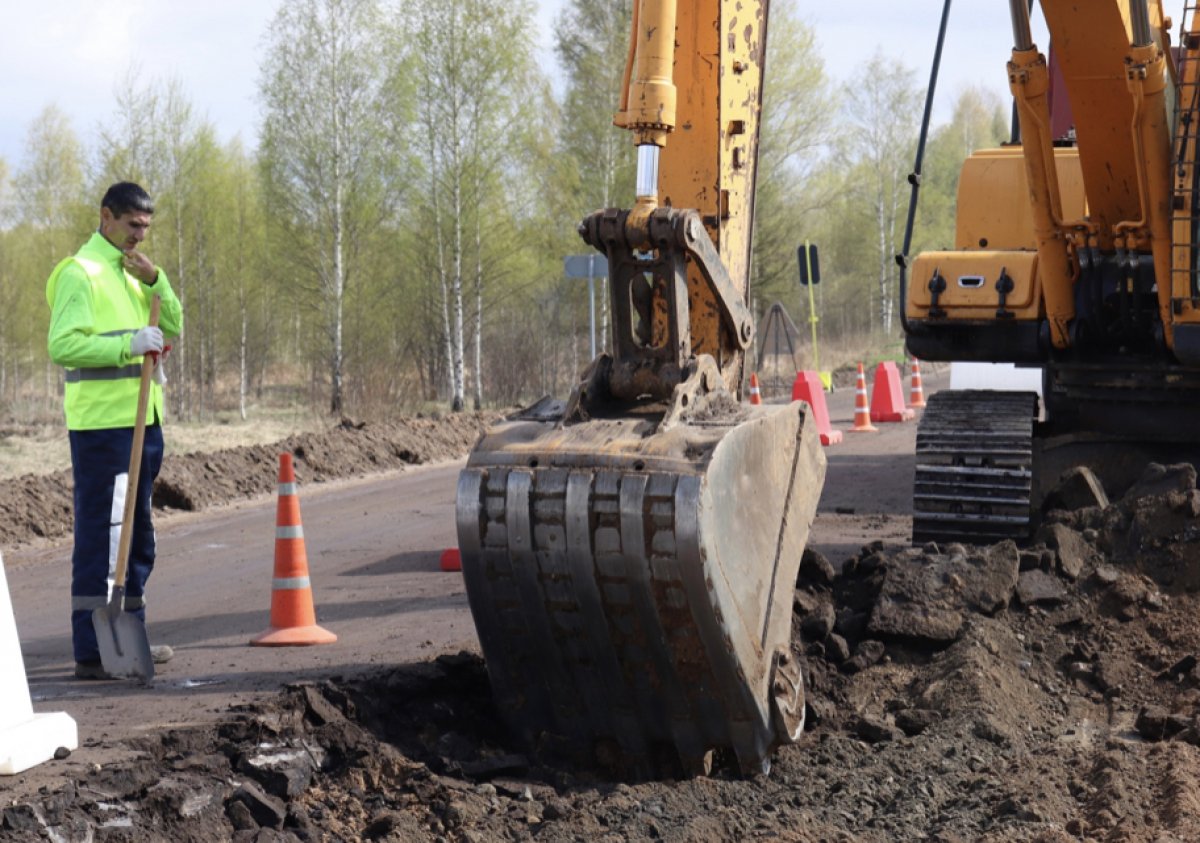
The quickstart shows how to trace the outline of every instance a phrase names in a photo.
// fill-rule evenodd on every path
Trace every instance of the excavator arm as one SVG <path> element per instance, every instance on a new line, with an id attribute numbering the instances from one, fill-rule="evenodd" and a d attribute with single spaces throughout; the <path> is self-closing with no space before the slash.
<path id="1" fill-rule="evenodd" d="M 532 746 L 561 746 L 589 760 L 643 775 L 707 772 L 716 751 L 730 751 L 744 772 L 765 771 L 773 747 L 799 736 L 806 710 L 798 658 L 791 648 L 791 602 L 796 574 L 823 483 L 825 461 L 806 404 L 750 408 L 738 400 L 746 352 L 755 331 L 748 303 L 750 244 L 767 15 L 766 0 L 636 0 L 625 84 L 615 123 L 630 130 L 639 153 L 634 208 L 597 210 L 578 226 L 584 241 L 607 255 L 610 271 L 613 352 L 593 359 L 565 403 L 546 399 L 484 434 L 459 478 L 457 522 L 468 596 L 497 704 L 510 728 Z"/>

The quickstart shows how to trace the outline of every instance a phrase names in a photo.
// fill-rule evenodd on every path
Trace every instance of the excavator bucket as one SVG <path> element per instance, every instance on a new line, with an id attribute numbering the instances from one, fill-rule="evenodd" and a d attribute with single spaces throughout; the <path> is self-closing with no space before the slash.
<path id="1" fill-rule="evenodd" d="M 645 775 L 659 774 L 675 758 L 690 775 L 709 772 L 714 750 L 731 750 L 744 773 L 766 772 L 774 746 L 796 739 L 803 727 L 805 704 L 798 659 L 791 647 L 792 597 L 799 564 L 824 480 L 825 460 L 808 405 L 745 407 L 731 401 L 723 412 L 688 419 L 663 431 L 656 419 L 635 415 L 562 424 L 561 403 L 548 412 L 542 404 L 493 428 L 480 439 L 458 481 L 457 529 L 468 596 L 498 708 L 514 732 L 531 746 L 562 746 L 600 763 Z"/>

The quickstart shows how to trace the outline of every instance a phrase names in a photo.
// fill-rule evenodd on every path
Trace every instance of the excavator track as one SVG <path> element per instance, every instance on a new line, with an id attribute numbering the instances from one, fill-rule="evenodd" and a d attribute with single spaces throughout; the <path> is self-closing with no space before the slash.
<path id="1" fill-rule="evenodd" d="M 976 390 L 943 390 L 930 397 L 918 427 L 914 481 L 913 543 L 940 542 L 991 543 L 1005 539 L 1021 540 L 1029 536 L 1033 474 L 1033 440 L 1038 398 L 1037 393 Z"/>
<path id="2" fill-rule="evenodd" d="M 498 709 L 518 738 L 534 748 L 557 745 L 590 760 L 647 777 L 678 769 L 692 775 L 709 772 L 714 750 L 731 749 L 744 773 L 766 771 L 773 746 L 799 737 L 804 718 L 804 695 L 798 662 L 790 650 L 791 598 L 800 557 L 823 481 L 824 465 L 815 430 L 799 405 L 757 415 L 735 425 L 684 425 L 669 434 L 647 433 L 631 420 L 594 421 L 564 429 L 552 423 L 519 420 L 502 425 L 480 440 L 458 483 L 458 531 L 467 591 Z"/>

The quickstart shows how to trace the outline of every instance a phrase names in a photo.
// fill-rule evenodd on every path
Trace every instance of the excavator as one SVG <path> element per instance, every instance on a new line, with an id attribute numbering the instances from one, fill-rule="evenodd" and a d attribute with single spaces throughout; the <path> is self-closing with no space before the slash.
<path id="1" fill-rule="evenodd" d="M 765 0 L 635 0 L 622 97 L 614 123 L 631 132 L 637 155 L 634 207 L 597 210 L 577 226 L 581 239 L 608 258 L 613 350 L 592 360 L 565 401 L 545 399 L 486 431 L 474 448 L 458 481 L 456 519 L 465 585 L 497 708 L 513 734 L 533 748 L 552 747 L 633 775 L 707 774 L 717 759 L 751 775 L 768 771 L 773 748 L 799 737 L 805 718 L 804 682 L 791 639 L 793 587 L 824 480 L 825 461 L 807 405 L 751 406 L 740 401 L 746 358 L 756 331 L 749 303 L 749 271 L 768 5 Z"/>
<path id="2" fill-rule="evenodd" d="M 1200 30 L 1192 1 L 1185 4 L 1178 48 L 1160 0 L 1039 0 L 1051 41 L 1049 61 L 1031 37 L 1031 1 L 1010 0 L 1014 45 L 1006 67 L 1017 118 L 1012 144 L 971 154 L 960 171 L 954 248 L 920 253 L 901 273 L 901 311 L 908 351 L 922 360 L 1008 363 L 1042 369 L 1042 393 L 964 389 L 932 395 L 919 424 L 914 489 L 914 543 L 1026 539 L 1036 525 L 1035 513 L 1065 467 L 1087 465 L 1107 489 L 1121 491 L 1149 459 L 1176 462 L 1195 457 L 1200 400 L 1200 170 L 1196 167 L 1200 108 Z"/>

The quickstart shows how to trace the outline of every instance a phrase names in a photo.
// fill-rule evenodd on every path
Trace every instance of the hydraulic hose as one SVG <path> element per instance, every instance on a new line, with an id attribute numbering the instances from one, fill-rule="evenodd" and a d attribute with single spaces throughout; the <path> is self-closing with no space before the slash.
<path id="1" fill-rule="evenodd" d="M 921 171 L 931 117 L 932 107 L 948 21 L 951 0 L 945 0 L 942 13 L 927 93 L 913 172 L 908 177 L 911 189 L 903 247 L 902 252 L 895 257 L 900 270 L 899 279 L 900 285 L 899 308 L 902 328 L 907 335 L 909 329 L 906 311 L 906 273 L 914 226 L 921 176 Z"/>

